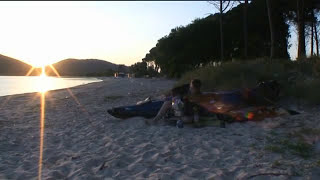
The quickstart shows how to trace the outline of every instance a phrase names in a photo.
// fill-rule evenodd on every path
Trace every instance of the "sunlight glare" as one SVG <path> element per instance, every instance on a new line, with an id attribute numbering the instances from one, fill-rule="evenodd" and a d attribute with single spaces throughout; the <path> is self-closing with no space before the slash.
<path id="1" fill-rule="evenodd" d="M 45 67 L 42 67 L 42 72 L 40 76 L 39 76 L 36 84 L 36 88 L 38 92 L 43 93 L 47 92 L 50 88 L 51 88 L 52 84 L 50 77 L 47 76 L 45 72 Z"/>
<path id="2" fill-rule="evenodd" d="M 45 114 L 45 93 L 49 88 L 49 84 L 47 83 L 50 83 L 49 79 L 46 75 L 45 70 L 45 66 L 43 66 L 41 75 L 38 77 L 39 79 L 38 85 L 39 91 L 41 94 L 40 102 L 41 106 L 40 123 L 40 146 L 39 163 L 38 168 L 39 166 L 38 173 L 38 179 L 41 180 L 42 170 L 43 151 L 44 132 Z"/>
<path id="3" fill-rule="evenodd" d="M 40 149 L 39 156 L 38 173 L 38 179 L 41 180 L 42 170 L 43 151 L 44 134 L 45 117 L 45 93 L 43 92 L 42 91 L 40 100 L 41 105 L 40 124 Z"/>
<path id="4" fill-rule="evenodd" d="M 40 77 L 43 78 L 47 77 L 48 76 L 44 73 L 41 73 Z"/>

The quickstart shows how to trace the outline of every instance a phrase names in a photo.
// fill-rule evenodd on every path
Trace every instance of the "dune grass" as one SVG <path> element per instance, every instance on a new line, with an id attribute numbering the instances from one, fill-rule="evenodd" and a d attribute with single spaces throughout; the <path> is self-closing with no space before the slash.
<path id="1" fill-rule="evenodd" d="M 290 139 L 285 138 L 283 139 L 274 139 L 271 141 L 270 142 L 271 144 L 265 146 L 265 150 L 277 153 L 282 153 L 280 154 L 287 153 L 299 156 L 303 158 L 307 159 L 311 157 L 313 153 L 312 145 L 306 143 L 302 141 L 294 141 Z"/>
<path id="2" fill-rule="evenodd" d="M 176 85 L 180 85 L 184 83 L 188 83 L 192 79 L 196 78 L 201 80 L 203 85 L 203 91 L 228 90 L 247 87 L 254 87 L 259 80 L 277 80 L 281 86 L 281 97 L 291 97 L 303 100 L 313 104 L 320 104 L 320 58 L 310 58 L 302 60 L 294 61 L 279 59 L 272 60 L 266 59 L 260 59 L 248 61 L 241 61 L 241 60 L 223 63 L 217 66 L 208 65 L 187 73 L 183 75 Z"/>

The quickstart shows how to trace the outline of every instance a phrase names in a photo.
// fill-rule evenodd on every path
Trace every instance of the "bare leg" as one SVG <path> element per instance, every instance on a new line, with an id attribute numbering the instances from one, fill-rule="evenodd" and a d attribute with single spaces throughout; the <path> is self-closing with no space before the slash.
<path id="1" fill-rule="evenodd" d="M 147 119 L 147 124 L 151 124 L 152 122 L 156 122 L 160 120 L 168 111 L 172 106 L 171 103 L 171 101 L 165 101 L 158 113 L 156 117 L 150 121 L 150 120 L 148 121 Z"/>
<path id="2" fill-rule="evenodd" d="M 165 101 L 158 113 L 157 116 L 152 120 L 156 121 L 160 120 L 169 110 L 172 106 L 171 101 Z"/>

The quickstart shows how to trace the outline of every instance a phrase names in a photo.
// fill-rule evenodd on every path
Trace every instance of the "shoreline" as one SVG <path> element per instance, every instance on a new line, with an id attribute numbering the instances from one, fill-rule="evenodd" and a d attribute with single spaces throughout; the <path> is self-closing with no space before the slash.
<path id="1" fill-rule="evenodd" d="M 55 90 L 46 92 L 45 121 L 42 168 L 41 176 L 45 179 L 102 179 L 106 178 L 121 179 L 213 179 L 257 179 L 261 178 L 270 179 L 276 178 L 281 179 L 293 178 L 298 179 L 310 178 L 319 179 L 320 166 L 317 165 L 320 154 L 310 153 L 312 158 L 306 159 L 296 154 L 293 148 L 280 143 L 289 137 L 288 142 L 293 143 L 296 138 L 291 133 L 301 133 L 302 128 L 316 128 L 320 129 L 319 112 L 305 113 L 295 116 L 279 117 L 258 122 L 232 123 L 225 128 L 213 127 L 195 128 L 187 127 L 180 129 L 166 125 L 146 126 L 144 118 L 139 117 L 123 120 L 114 118 L 107 113 L 107 109 L 118 106 L 131 105 L 150 96 L 157 98 L 174 85 L 175 81 L 160 79 L 118 79 L 114 78 L 70 88 L 79 103 L 76 102 L 66 89 Z M 12 95 L 9 101 L 0 110 L 0 179 L 36 179 L 38 174 L 40 127 L 40 95 L 35 93 Z M 277 148 L 285 150 L 281 152 L 276 152 Z M 1 98 L 1 105 L 5 98 Z"/>

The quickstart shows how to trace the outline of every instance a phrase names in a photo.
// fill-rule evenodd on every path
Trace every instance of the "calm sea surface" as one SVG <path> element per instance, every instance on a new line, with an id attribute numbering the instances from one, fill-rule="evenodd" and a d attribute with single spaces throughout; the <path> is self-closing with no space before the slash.
<path id="1" fill-rule="evenodd" d="M 53 90 L 67 88 L 85 84 L 102 81 L 98 79 L 94 78 L 61 78 L 51 77 L 29 76 L 0 76 L 0 96 L 1 96 L 26 93 L 37 92 L 44 92 L 49 90 Z"/>

